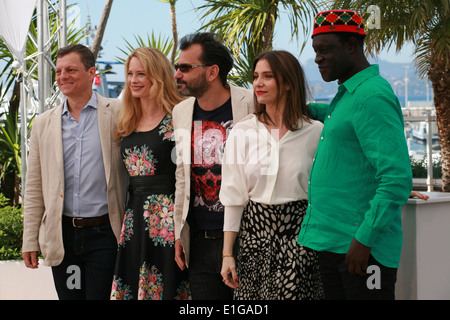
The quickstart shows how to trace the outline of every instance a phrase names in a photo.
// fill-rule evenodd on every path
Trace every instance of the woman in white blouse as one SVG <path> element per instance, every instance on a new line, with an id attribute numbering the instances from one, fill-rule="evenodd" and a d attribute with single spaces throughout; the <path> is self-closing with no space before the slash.
<path id="1" fill-rule="evenodd" d="M 279 299 L 322 299 L 322 294 L 316 254 L 296 243 L 307 204 L 308 178 L 323 124 L 310 119 L 306 99 L 306 85 L 303 71 L 297 59 L 291 54 L 285 51 L 269 51 L 262 54 L 255 59 L 253 66 L 253 85 L 255 96 L 255 112 L 237 123 L 231 131 L 227 140 L 222 166 L 222 184 L 219 198 L 225 208 L 223 260 L 221 275 L 225 284 L 235 289 L 235 299 L 256 299 L 260 300 Z M 239 232 L 238 255 L 235 262 L 233 249 Z"/>

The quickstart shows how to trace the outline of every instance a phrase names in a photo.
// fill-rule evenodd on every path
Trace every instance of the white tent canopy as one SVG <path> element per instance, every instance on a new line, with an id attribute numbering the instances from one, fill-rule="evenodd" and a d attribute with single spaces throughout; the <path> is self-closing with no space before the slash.
<path id="1" fill-rule="evenodd" d="M 59 37 L 53 37 L 49 34 L 48 7 L 53 5 L 50 0 L 0 0 L 0 34 L 8 48 L 17 62 L 17 73 L 21 75 L 21 80 L 20 85 L 21 89 L 20 110 L 21 127 L 22 187 L 22 194 L 24 190 L 27 161 L 27 117 L 28 107 L 32 105 L 37 105 L 39 113 L 44 111 L 45 107 L 54 102 L 53 98 L 58 96 L 50 91 L 51 83 L 49 58 L 51 54 L 51 41 L 59 41 L 59 46 L 65 46 L 67 33 L 66 16 L 66 0 L 59 0 L 59 23 L 60 27 L 58 29 Z M 36 20 L 37 24 L 37 39 L 35 39 L 38 51 L 26 57 L 26 45 L 28 38 L 30 25 L 35 8 L 37 16 Z M 32 60 L 30 70 L 38 69 L 38 77 L 37 88 L 38 94 L 36 98 L 34 85 L 28 73 L 26 61 Z"/>
<path id="2" fill-rule="evenodd" d="M 20 62 L 24 59 L 25 53 L 25 46 L 33 12 L 36 6 L 36 0 L 2 0 L 0 3 L 0 34 L 3 38 L 6 44 L 16 60 Z"/>

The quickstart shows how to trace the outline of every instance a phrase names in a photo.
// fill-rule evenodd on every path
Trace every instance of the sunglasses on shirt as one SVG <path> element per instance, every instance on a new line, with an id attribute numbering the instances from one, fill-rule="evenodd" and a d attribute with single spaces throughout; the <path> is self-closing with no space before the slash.
<path id="1" fill-rule="evenodd" d="M 199 67 L 212 66 L 208 64 L 200 64 L 196 65 L 186 64 L 176 64 L 174 65 L 175 71 L 179 70 L 183 73 L 189 72 L 192 69 Z"/>

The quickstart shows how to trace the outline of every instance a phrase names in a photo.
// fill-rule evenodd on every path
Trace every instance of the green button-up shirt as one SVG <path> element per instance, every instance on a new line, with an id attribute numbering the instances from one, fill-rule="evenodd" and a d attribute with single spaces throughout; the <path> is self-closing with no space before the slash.
<path id="1" fill-rule="evenodd" d="M 398 267 L 402 245 L 401 206 L 406 203 L 412 189 L 412 170 L 405 137 L 403 117 L 399 102 L 388 82 L 380 76 L 378 65 L 372 65 L 352 77 L 339 86 L 338 91 L 331 104 L 309 104 L 313 117 L 325 123 L 310 173 L 308 197 L 309 201 L 308 208 L 299 237 L 299 243 L 314 250 L 346 253 L 354 237 L 364 245 L 372 248 L 371 253 L 377 261 L 386 266 L 394 268 Z"/>

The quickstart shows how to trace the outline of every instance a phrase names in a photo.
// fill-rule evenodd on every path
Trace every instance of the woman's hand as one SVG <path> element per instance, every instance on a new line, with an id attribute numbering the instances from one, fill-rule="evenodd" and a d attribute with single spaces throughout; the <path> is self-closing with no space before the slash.
<path id="1" fill-rule="evenodd" d="M 235 241 L 237 236 L 237 232 L 229 231 L 224 231 L 223 251 L 222 260 L 222 266 L 221 275 L 223 279 L 224 284 L 233 289 L 236 289 L 238 286 L 238 279 L 236 271 L 236 263 L 235 259 L 233 255 L 233 249 Z"/>
<path id="2" fill-rule="evenodd" d="M 410 195 L 410 198 L 414 198 L 415 197 L 420 198 L 418 199 L 428 200 L 429 196 L 428 196 L 417 191 L 412 191 Z"/>
<path id="3" fill-rule="evenodd" d="M 224 254 L 222 260 L 222 266 L 221 275 L 223 279 L 224 284 L 233 289 L 236 289 L 238 286 L 238 280 L 236 270 L 236 265 L 235 260 L 233 255 L 229 254 Z"/>

